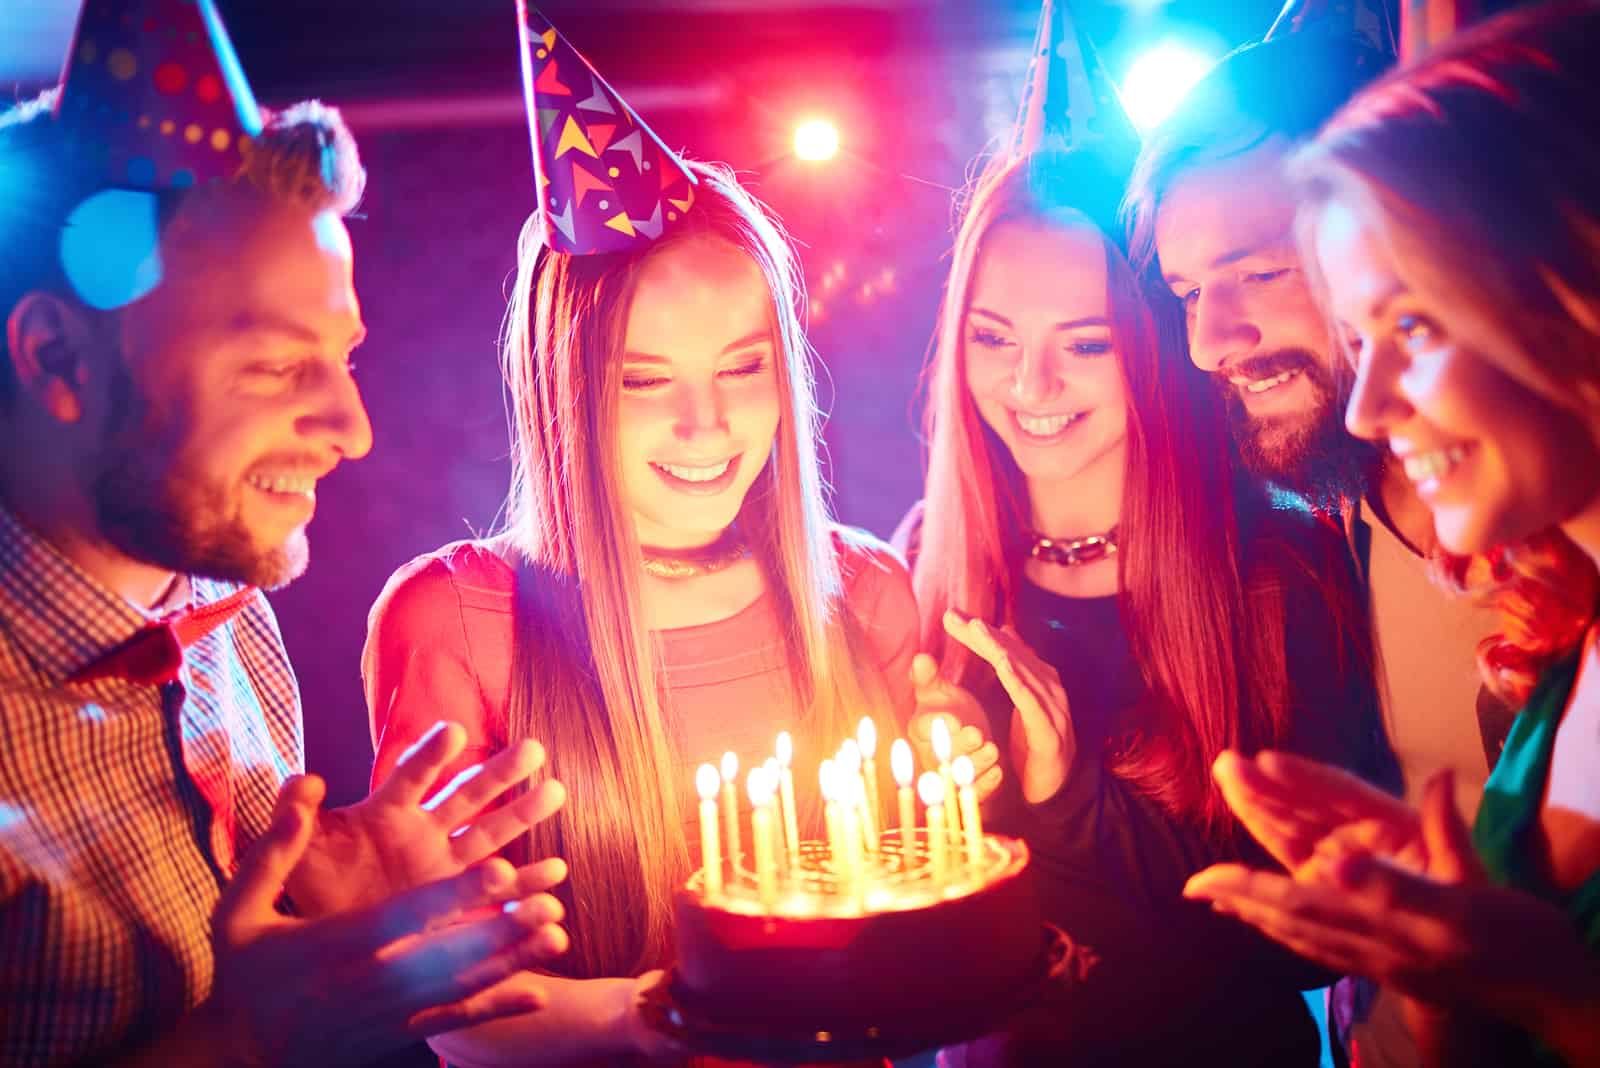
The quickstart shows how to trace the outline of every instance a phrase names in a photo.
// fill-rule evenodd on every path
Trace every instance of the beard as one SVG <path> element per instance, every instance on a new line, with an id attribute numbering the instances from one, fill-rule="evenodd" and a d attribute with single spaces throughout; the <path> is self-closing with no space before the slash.
<path id="1" fill-rule="evenodd" d="M 304 573 L 309 553 L 304 527 L 297 528 L 283 544 L 261 546 L 240 515 L 238 496 L 198 464 L 175 423 L 156 401 L 143 394 L 119 360 L 116 381 L 112 383 L 111 409 L 103 445 L 95 460 L 90 492 L 100 532 L 117 549 L 131 558 L 180 573 L 274 590 Z"/>
<path id="2" fill-rule="evenodd" d="M 1305 412 L 1287 416 L 1256 417 L 1246 409 L 1238 388 L 1219 374 L 1218 379 L 1225 398 L 1230 428 L 1241 459 L 1247 471 L 1304 495 L 1316 506 L 1334 510 L 1340 501 L 1360 496 L 1380 455 L 1375 445 L 1349 435 L 1342 422 L 1348 387 L 1342 380 L 1336 381 L 1327 364 L 1305 349 L 1290 349 L 1248 360 L 1230 367 L 1230 373 L 1259 380 L 1289 371 L 1297 371 L 1313 390 L 1313 406 Z"/>

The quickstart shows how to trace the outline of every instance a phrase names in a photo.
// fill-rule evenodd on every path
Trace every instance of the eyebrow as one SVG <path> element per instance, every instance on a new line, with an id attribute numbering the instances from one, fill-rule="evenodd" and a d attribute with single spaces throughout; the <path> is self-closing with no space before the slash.
<path id="1" fill-rule="evenodd" d="M 1054 330 L 1066 330 L 1109 325 L 1108 319 L 1103 316 L 1089 316 L 1077 319 L 1064 321 L 1054 324 Z M 969 315 L 976 314 L 989 318 L 1009 329 L 1014 329 L 1014 325 L 1011 320 L 988 309 L 973 305 L 969 310 Z"/>
<path id="2" fill-rule="evenodd" d="M 1368 318 L 1375 321 L 1381 318 L 1396 298 L 1410 292 L 1403 282 L 1396 280 L 1387 290 L 1376 297 L 1369 307 Z"/>
<path id="3" fill-rule="evenodd" d="M 230 323 L 230 331 L 237 334 L 265 333 L 282 335 L 307 344 L 319 346 L 323 343 L 322 335 L 304 324 L 282 316 L 245 313 L 238 316 Z M 353 350 L 361 345 L 366 339 L 368 330 L 365 324 L 360 324 L 346 343 L 346 351 Z"/>
<path id="4" fill-rule="evenodd" d="M 773 341 L 770 329 L 762 327 L 726 345 L 719 355 L 729 355 L 764 343 L 769 344 Z M 670 365 L 671 360 L 663 356 L 629 350 L 624 352 L 623 359 L 627 362 L 650 365 Z"/>

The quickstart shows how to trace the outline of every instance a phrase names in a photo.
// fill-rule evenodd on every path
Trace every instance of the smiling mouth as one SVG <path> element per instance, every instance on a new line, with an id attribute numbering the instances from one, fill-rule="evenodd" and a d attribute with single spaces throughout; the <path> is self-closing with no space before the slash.
<path id="1" fill-rule="evenodd" d="M 298 475 L 282 474 L 273 476 L 259 475 L 248 475 L 245 482 L 266 493 L 284 496 L 295 496 L 314 499 L 316 486 L 320 477 L 312 475 Z"/>
<path id="2" fill-rule="evenodd" d="M 719 463 L 708 465 L 689 465 L 652 462 L 651 466 L 664 473 L 683 482 L 694 483 L 707 483 L 714 482 L 728 472 L 737 457 L 731 457 Z"/>
<path id="3" fill-rule="evenodd" d="M 1302 368 L 1292 368 L 1268 377 L 1256 379 L 1234 377 L 1229 380 L 1234 386 L 1243 392 L 1254 395 L 1263 394 L 1280 387 L 1302 374 Z"/>
<path id="4" fill-rule="evenodd" d="M 1438 480 L 1452 471 L 1467 455 L 1468 447 L 1462 443 L 1443 448 L 1409 454 L 1401 458 L 1405 475 L 1415 484 Z"/>
<path id="5" fill-rule="evenodd" d="M 1039 439 L 1050 439 L 1063 434 L 1066 430 L 1080 422 L 1090 412 L 1086 410 L 1047 416 L 1032 416 L 1013 410 L 1011 413 L 1018 428 L 1028 437 Z"/>

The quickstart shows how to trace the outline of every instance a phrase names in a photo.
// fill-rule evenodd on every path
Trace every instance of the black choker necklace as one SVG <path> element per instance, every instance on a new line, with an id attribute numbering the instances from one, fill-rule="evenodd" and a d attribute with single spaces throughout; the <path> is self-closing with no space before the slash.
<path id="1" fill-rule="evenodd" d="M 1032 542 L 1028 556 L 1045 563 L 1061 566 L 1075 566 L 1098 562 L 1116 554 L 1118 547 L 1118 527 L 1112 527 L 1107 533 L 1072 539 L 1055 539 L 1036 533 L 1028 534 Z"/>
<path id="2" fill-rule="evenodd" d="M 750 556 L 751 550 L 743 538 L 730 529 L 714 542 L 704 547 L 672 550 L 641 546 L 643 568 L 646 573 L 661 579 L 684 579 L 721 571 Z"/>

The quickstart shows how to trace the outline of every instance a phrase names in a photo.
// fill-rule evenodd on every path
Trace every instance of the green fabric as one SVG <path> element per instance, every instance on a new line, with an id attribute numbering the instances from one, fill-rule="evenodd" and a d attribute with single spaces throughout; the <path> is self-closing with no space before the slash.
<path id="1" fill-rule="evenodd" d="M 1548 671 L 1514 722 L 1499 759 L 1489 777 L 1473 829 L 1474 844 L 1493 882 L 1525 891 L 1557 905 L 1567 912 L 1591 953 L 1600 954 L 1600 871 L 1596 871 L 1570 895 L 1559 891 L 1540 871 L 1528 832 L 1536 826 L 1547 782 L 1556 733 L 1576 680 L 1582 651 Z M 1564 1062 L 1537 1043 L 1530 1064 L 1559 1065 Z"/>

